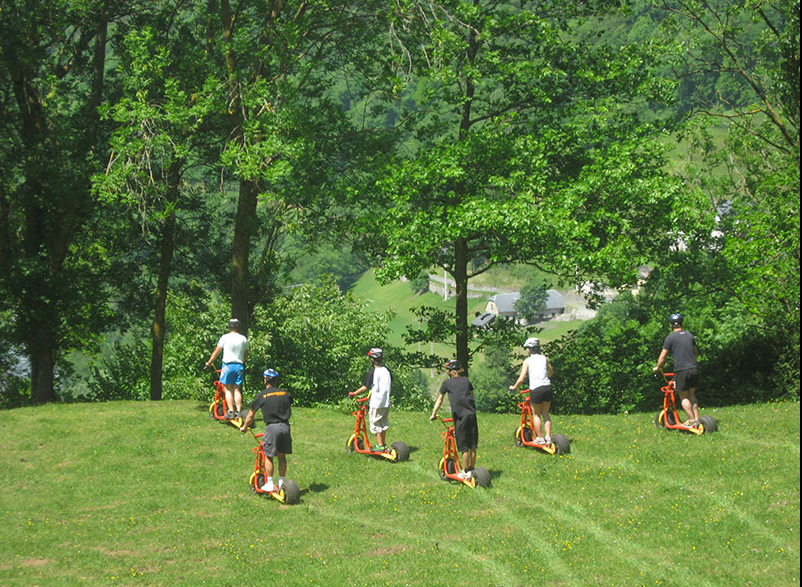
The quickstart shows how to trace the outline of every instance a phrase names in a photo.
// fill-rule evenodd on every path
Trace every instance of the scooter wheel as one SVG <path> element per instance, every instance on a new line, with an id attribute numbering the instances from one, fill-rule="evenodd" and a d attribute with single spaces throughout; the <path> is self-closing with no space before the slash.
<path id="1" fill-rule="evenodd" d="M 296 504 L 300 502 L 300 491 L 298 485 L 294 480 L 290 479 L 285 479 L 283 484 L 282 489 L 284 493 L 284 502 L 290 505 Z"/>
<path id="2" fill-rule="evenodd" d="M 489 472 L 486 468 L 482 467 L 475 467 L 472 472 L 475 480 L 476 485 L 482 487 L 489 487 L 491 484 L 491 477 Z"/>
<path id="3" fill-rule="evenodd" d="M 661 412 L 656 415 L 655 420 L 655 426 L 659 429 L 665 429 L 664 414 L 665 413 Z"/>
<path id="4" fill-rule="evenodd" d="M 441 480 L 448 480 L 447 473 L 453 475 L 455 472 L 455 467 L 453 459 L 449 458 L 445 459 L 441 459 L 438 469 Z"/>
<path id="5" fill-rule="evenodd" d="M 364 445 L 363 441 L 361 437 L 351 436 L 348 440 L 346 444 L 346 450 L 348 453 L 352 453 L 358 450 L 361 451 L 364 449 Z"/>
<path id="6" fill-rule="evenodd" d="M 257 474 L 255 480 L 255 484 L 253 481 L 253 476 L 251 479 L 251 486 L 250 488 L 252 493 L 257 493 L 257 488 L 261 488 L 265 483 L 265 475 L 262 473 Z"/>
<path id="7" fill-rule="evenodd" d="M 514 437 L 514 442 L 517 447 L 524 447 L 526 443 L 531 443 L 532 439 L 532 432 L 530 428 L 526 427 L 519 427 L 516 431 Z"/>
<path id="8" fill-rule="evenodd" d="M 703 433 L 707 434 L 708 433 L 716 432 L 718 428 L 716 419 L 713 417 L 708 415 L 704 415 L 699 418 L 700 423 L 703 427 Z"/>
<path id="9" fill-rule="evenodd" d="M 560 434 L 556 434 L 551 437 L 552 442 L 556 448 L 555 454 L 560 455 L 566 455 L 570 453 L 570 442 L 566 435 Z"/>
<path id="10" fill-rule="evenodd" d="M 408 445 L 401 441 L 397 441 L 391 444 L 391 448 L 395 454 L 395 461 L 400 462 L 409 460 L 409 456 L 410 452 Z"/>

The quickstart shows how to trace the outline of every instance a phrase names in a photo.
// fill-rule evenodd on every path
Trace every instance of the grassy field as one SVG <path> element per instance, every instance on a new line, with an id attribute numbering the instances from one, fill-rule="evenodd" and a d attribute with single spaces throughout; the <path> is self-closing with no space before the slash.
<path id="1" fill-rule="evenodd" d="M 441 453 L 440 424 L 427 422 L 426 414 L 393 412 L 389 440 L 405 440 L 412 448 L 410 462 L 394 464 L 344 452 L 353 419 L 348 411 L 296 409 L 293 416 L 294 454 L 289 458 L 290 474 L 302 488 L 302 503 L 291 507 L 250 493 L 247 484 L 252 465 L 253 438 L 208 418 L 205 406 L 193 402 L 51 405 L 0 412 L 2 535 L 0 539 L 0 585 L 11 587 L 96 585 L 193 587 L 201 585 L 486 586 L 794 586 L 799 584 L 800 507 L 799 403 L 728 407 L 704 412 L 717 417 L 721 431 L 699 438 L 655 429 L 652 414 L 554 417 L 554 432 L 566 433 L 572 442 L 572 454 L 556 458 L 512 445 L 516 416 L 480 414 L 479 464 L 492 471 L 492 487 L 474 489 L 441 481 L 436 468 Z"/>

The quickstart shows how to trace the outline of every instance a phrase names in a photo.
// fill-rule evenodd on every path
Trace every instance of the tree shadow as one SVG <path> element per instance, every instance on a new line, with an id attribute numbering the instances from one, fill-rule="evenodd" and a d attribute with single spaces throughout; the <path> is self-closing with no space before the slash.
<path id="1" fill-rule="evenodd" d="M 301 495 L 309 493 L 323 493 L 329 489 L 329 485 L 321 483 L 312 483 L 306 488 L 300 491 Z"/>

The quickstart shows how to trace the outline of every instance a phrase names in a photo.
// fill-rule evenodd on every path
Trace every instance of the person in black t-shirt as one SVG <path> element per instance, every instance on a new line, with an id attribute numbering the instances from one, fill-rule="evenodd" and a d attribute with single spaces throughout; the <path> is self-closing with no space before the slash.
<path id="1" fill-rule="evenodd" d="M 689 418 L 683 425 L 693 427 L 698 426 L 699 422 L 698 403 L 695 392 L 699 382 L 698 366 L 697 361 L 698 349 L 693 335 L 682 327 L 684 318 L 681 314 L 675 313 L 670 316 L 669 321 L 672 331 L 665 339 L 656 365 L 653 370 L 655 373 L 659 372 L 669 353 L 672 354 L 675 390 L 679 393 L 682 407 Z"/>
<path id="2" fill-rule="evenodd" d="M 463 471 L 460 475 L 467 479 L 471 477 L 476 461 L 476 451 L 478 444 L 478 428 L 475 403 L 472 384 L 464 374 L 464 370 L 459 361 L 451 360 L 445 366 L 449 379 L 445 380 L 439 390 L 439 394 L 429 420 L 434 420 L 446 394 L 448 394 L 454 425 L 456 441 L 458 449 L 462 454 Z"/>
<path id="3" fill-rule="evenodd" d="M 248 413 L 240 430 L 244 432 L 253 424 L 256 412 L 261 409 L 265 425 L 265 429 L 262 441 L 266 458 L 265 469 L 265 484 L 260 488 L 266 492 L 271 492 L 275 489 L 273 476 L 274 472 L 273 458 L 278 456 L 278 463 L 279 474 L 278 489 L 282 488 L 287 469 L 286 454 L 292 454 L 292 440 L 290 426 L 292 395 L 287 391 L 274 386 L 278 378 L 278 373 L 271 368 L 263 372 L 265 390 L 256 396 L 252 402 Z"/>

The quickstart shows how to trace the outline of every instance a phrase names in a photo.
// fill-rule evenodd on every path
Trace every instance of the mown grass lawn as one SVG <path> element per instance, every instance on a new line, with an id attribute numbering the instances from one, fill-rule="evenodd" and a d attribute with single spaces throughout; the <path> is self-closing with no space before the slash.
<path id="1" fill-rule="evenodd" d="M 252 465 L 252 438 L 207 417 L 206 406 L 194 402 L 51 405 L 0 412 L 2 536 L 0 540 L 0 585 L 11 587 L 96 585 L 147 586 L 310 585 L 652 586 L 791 586 L 799 584 L 799 403 L 786 403 L 731 407 L 704 411 L 718 418 L 720 431 L 700 438 L 655 429 L 652 413 L 606 416 L 555 416 L 555 429 L 572 439 L 572 454 L 556 458 L 512 445 L 516 416 L 480 414 L 479 464 L 491 470 L 494 482 L 488 490 L 441 482 L 436 469 L 441 451 L 440 426 L 421 413 L 392 412 L 390 440 L 403 440 L 413 448 L 410 462 L 394 464 L 344 452 L 352 426 L 352 415 L 333 409 L 295 408 L 293 417 L 294 453 L 289 459 L 290 475 L 302 488 L 302 503 L 292 507 L 249 493 L 247 483 Z"/>

